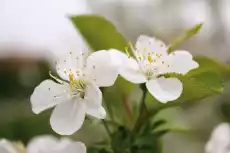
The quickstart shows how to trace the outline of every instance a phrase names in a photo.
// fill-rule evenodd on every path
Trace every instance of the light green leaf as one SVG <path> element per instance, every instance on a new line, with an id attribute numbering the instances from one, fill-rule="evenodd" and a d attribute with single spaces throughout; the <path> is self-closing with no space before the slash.
<path id="1" fill-rule="evenodd" d="M 190 38 L 199 32 L 203 24 L 198 24 L 196 25 L 190 29 L 186 31 L 181 35 L 172 41 L 169 46 L 168 50 L 169 54 L 171 52 L 178 46 L 183 42 Z"/>
<path id="2" fill-rule="evenodd" d="M 174 74 L 170 74 L 170 77 L 176 77 L 180 79 L 183 83 L 183 92 L 181 96 L 176 100 L 172 102 L 168 102 L 167 104 L 163 104 L 157 101 L 152 95 L 148 94 L 147 99 L 147 104 L 149 109 L 155 114 L 156 111 L 173 106 L 175 106 L 179 105 L 183 103 L 196 101 L 204 98 L 207 97 L 221 93 L 223 90 L 223 80 L 218 74 L 214 72 L 207 71 L 205 72 L 197 73 L 192 75 L 188 74 L 189 75 L 182 76 Z"/>
<path id="3" fill-rule="evenodd" d="M 81 33 L 90 46 L 96 51 L 96 50 L 109 49 L 114 48 L 123 51 L 127 43 L 125 39 L 117 30 L 114 25 L 104 18 L 100 16 L 92 15 L 80 15 L 82 16 L 77 16 L 71 17 L 72 22 L 74 25 Z"/>
<path id="4" fill-rule="evenodd" d="M 194 57 L 194 60 L 198 62 L 199 64 L 200 65 L 198 69 L 195 69 L 190 72 L 189 71 L 189 75 L 194 75 L 194 74 L 203 72 L 208 71 L 216 72 L 217 73 L 224 78 L 226 78 L 230 77 L 230 67 L 221 63 L 220 63 L 217 61 L 213 59 L 203 56 L 198 56 Z"/>
<path id="5" fill-rule="evenodd" d="M 165 131 L 174 132 L 187 132 L 191 130 L 192 128 L 184 118 L 184 112 L 180 109 L 176 107 L 174 108 L 169 108 L 162 111 L 155 116 L 152 121 L 154 125 L 155 122 L 156 124 L 161 121 L 164 121 L 164 124 L 161 124 L 155 128 L 152 129 L 154 133 L 155 132 Z"/>

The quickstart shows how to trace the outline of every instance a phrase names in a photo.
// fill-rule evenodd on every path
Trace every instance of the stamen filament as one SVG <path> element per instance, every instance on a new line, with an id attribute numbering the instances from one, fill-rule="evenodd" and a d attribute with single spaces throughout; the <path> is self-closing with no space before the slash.
<path id="1" fill-rule="evenodd" d="M 62 84 L 64 84 L 64 82 L 60 79 L 57 77 L 53 75 L 52 74 L 50 70 L 49 72 L 49 76 L 55 80 L 59 83 Z"/>

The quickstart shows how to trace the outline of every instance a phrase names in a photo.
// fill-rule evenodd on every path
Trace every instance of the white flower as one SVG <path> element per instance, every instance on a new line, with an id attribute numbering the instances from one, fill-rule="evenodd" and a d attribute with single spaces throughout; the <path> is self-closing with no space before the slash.
<path id="1" fill-rule="evenodd" d="M 230 125 L 227 123 L 222 123 L 215 127 L 215 128 L 212 133 L 210 138 L 205 147 L 205 152 L 208 153 L 230 153 Z"/>
<path id="2" fill-rule="evenodd" d="M 50 53 L 55 53 L 62 52 L 66 50 L 72 50 L 77 49 L 81 46 L 86 46 L 85 42 L 82 38 L 79 32 L 75 29 L 70 20 L 67 16 L 72 15 L 87 14 L 91 12 L 87 4 L 86 0 L 19 0 L 0 0 L 0 26 L 1 24 L 0 33 L 0 56 L 27 56 L 47 58 L 47 55 L 50 59 L 52 57 Z"/>
<path id="3" fill-rule="evenodd" d="M 119 72 L 122 77 L 131 82 L 136 83 L 146 83 L 146 86 L 150 93 L 158 100 L 164 103 L 177 99 L 182 93 L 183 87 L 181 81 L 176 78 L 166 78 L 162 75 L 172 72 L 181 74 L 185 74 L 192 69 L 197 68 L 199 65 L 192 59 L 192 55 L 189 52 L 181 50 L 175 51 L 172 53 L 168 54 L 166 45 L 162 41 L 146 36 L 140 36 L 136 43 L 135 48 L 130 45 L 134 58 L 121 53 L 122 52 L 113 52 L 118 58 L 122 59 L 121 67 Z"/>
<path id="4" fill-rule="evenodd" d="M 50 123 L 53 130 L 60 134 L 65 135 L 70 135 L 77 131 L 82 125 L 86 114 L 87 114 L 100 119 L 105 119 L 106 113 L 102 106 L 102 94 L 99 87 L 105 87 L 113 85 L 118 75 L 117 65 L 112 62 L 110 52 L 101 50 L 93 53 L 88 57 L 85 52 L 71 52 L 57 61 L 56 66 L 59 76 L 66 81 L 64 81 L 54 78 L 60 83 L 57 83 L 51 80 L 46 80 L 36 87 L 31 97 L 32 108 L 33 112 L 37 114 L 46 109 L 56 106 L 51 116 Z"/>
<path id="5" fill-rule="evenodd" d="M 84 144 L 80 142 L 75 142 L 67 138 L 61 138 L 60 140 L 52 136 L 39 136 L 30 141 L 27 147 L 28 148 L 18 148 L 17 143 L 12 143 L 4 139 L 0 140 L 0 152 L 3 153 L 86 153 L 86 148 Z"/>

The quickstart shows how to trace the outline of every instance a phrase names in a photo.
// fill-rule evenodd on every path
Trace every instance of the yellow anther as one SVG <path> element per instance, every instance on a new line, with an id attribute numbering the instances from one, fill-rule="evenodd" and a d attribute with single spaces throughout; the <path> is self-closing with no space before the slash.
<path id="1" fill-rule="evenodd" d="M 74 76 L 71 72 L 69 75 L 69 81 L 72 82 L 74 81 Z"/>
<path id="2" fill-rule="evenodd" d="M 148 56 L 148 60 L 151 64 L 153 61 L 153 60 L 151 56 Z"/>

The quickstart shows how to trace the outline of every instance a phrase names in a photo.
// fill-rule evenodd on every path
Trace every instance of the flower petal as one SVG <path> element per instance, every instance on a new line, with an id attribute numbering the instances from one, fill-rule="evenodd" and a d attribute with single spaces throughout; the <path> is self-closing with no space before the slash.
<path id="1" fill-rule="evenodd" d="M 105 119 L 106 117 L 106 113 L 105 109 L 101 106 L 99 107 L 94 107 L 96 108 L 92 107 L 87 107 L 87 114 L 96 118 L 101 119 Z"/>
<path id="2" fill-rule="evenodd" d="M 167 103 L 166 102 L 175 100 L 180 97 L 181 93 L 182 95 L 183 87 L 182 82 L 176 78 L 168 78 L 160 77 L 162 78 L 158 78 L 148 81 L 146 84 L 146 86 L 149 92 L 158 100 L 163 103 Z"/>
<path id="3" fill-rule="evenodd" d="M 92 107 L 97 107 L 101 106 L 102 102 L 102 94 L 100 90 L 96 85 L 92 84 L 88 84 L 86 87 L 85 91 L 84 102 L 85 104 L 86 102 L 86 106 L 89 107 L 94 106 Z"/>
<path id="4" fill-rule="evenodd" d="M 17 153 L 17 151 L 16 150 L 10 142 L 4 139 L 1 139 L 0 142 L 0 153 Z"/>
<path id="5" fill-rule="evenodd" d="M 57 61 L 56 62 L 56 69 L 59 76 L 65 80 L 69 80 L 69 73 L 76 74 L 76 70 L 77 71 L 83 67 L 85 63 L 85 59 L 87 55 L 87 52 L 81 51 L 77 52 L 72 51 L 68 52 L 59 57 Z"/>
<path id="6" fill-rule="evenodd" d="M 101 106 L 102 102 L 102 94 L 99 88 L 92 84 L 88 84 L 90 85 L 87 85 L 85 92 L 84 102 L 86 105 L 86 110 L 87 114 L 97 118 L 100 119 L 101 119 L 105 118 L 106 114 L 106 113 L 103 107 Z"/>
<path id="7" fill-rule="evenodd" d="M 56 106 L 51 116 L 50 121 L 51 126 L 53 130 L 59 134 L 64 135 L 70 135 L 80 129 L 84 121 L 85 117 L 86 110 L 84 102 L 83 102 L 80 98 L 75 101 L 69 100 L 68 102 L 64 103 L 62 103 Z"/>
<path id="8" fill-rule="evenodd" d="M 230 139 L 229 134 L 230 136 L 230 127 L 229 123 L 222 123 L 215 127 L 215 128 L 212 133 L 210 138 L 205 147 L 205 152 L 208 153 L 225 153 L 229 152 Z"/>
<path id="9" fill-rule="evenodd" d="M 64 152 L 71 153 L 86 153 L 86 148 L 84 144 L 80 142 L 75 142 L 68 138 L 61 138 L 60 140 L 52 136 L 46 135 L 42 136 L 39 136 L 30 141 L 27 148 L 27 153 L 64 153 Z"/>
<path id="10" fill-rule="evenodd" d="M 123 62 L 121 63 L 123 63 L 119 70 L 120 75 L 126 79 L 127 80 L 133 83 L 140 84 L 138 83 L 143 83 L 147 81 L 146 78 L 146 77 L 142 71 L 141 71 L 140 67 L 135 59 L 131 58 L 130 59 L 127 55 L 124 59 L 123 57 Z"/>
<path id="11" fill-rule="evenodd" d="M 112 62 L 112 59 L 110 53 L 104 50 L 103 50 L 92 53 L 88 58 L 87 61 L 87 70 L 90 75 L 94 80 L 98 86 L 105 87 L 113 85 L 115 81 L 118 76 L 118 66 Z"/>
<path id="12" fill-rule="evenodd" d="M 48 152 L 50 149 L 55 148 L 57 147 L 58 139 L 56 137 L 48 135 L 42 135 L 44 136 L 39 136 L 32 139 L 27 146 L 27 151 L 25 152 L 30 153 L 35 153 Z"/>
<path id="13" fill-rule="evenodd" d="M 199 64 L 195 61 L 194 61 L 192 56 L 189 52 L 185 51 L 174 51 L 176 52 L 172 52 L 168 57 L 167 61 L 166 61 L 169 65 L 168 69 L 166 71 L 170 72 L 174 72 L 178 73 L 185 74 L 191 70 L 199 67 Z"/>
<path id="14" fill-rule="evenodd" d="M 145 57 L 148 57 L 150 52 L 151 55 L 153 56 L 157 54 L 158 54 L 162 56 L 166 56 L 167 54 L 167 48 L 165 44 L 160 40 L 156 39 L 156 38 L 143 35 L 142 35 L 138 37 L 135 47 L 136 47 L 137 51 L 141 52 Z M 154 54 L 151 54 L 152 53 L 154 52 Z"/>
<path id="15" fill-rule="evenodd" d="M 112 62 L 119 67 L 123 66 L 122 65 L 123 60 L 125 60 L 127 56 L 126 54 L 121 51 L 115 49 L 112 49 L 108 50 L 108 51 L 111 57 Z"/>
<path id="16" fill-rule="evenodd" d="M 33 112 L 37 114 L 60 103 L 64 102 L 68 100 L 68 93 L 67 95 L 68 89 L 68 85 L 66 84 L 58 84 L 51 80 L 45 80 L 34 89 L 34 91 L 31 96 L 30 99 L 32 106 L 32 108 Z"/>
<path id="17" fill-rule="evenodd" d="M 84 144 L 81 142 L 76 142 L 69 140 L 71 139 L 64 138 L 66 139 L 61 139 L 57 147 L 57 148 L 54 149 L 50 152 L 48 153 L 86 153 L 86 148 L 85 144 Z"/>

